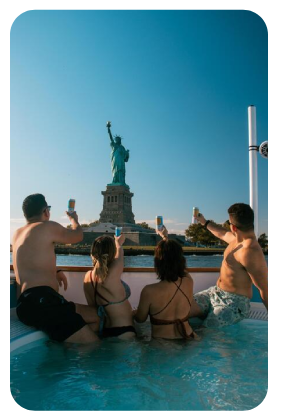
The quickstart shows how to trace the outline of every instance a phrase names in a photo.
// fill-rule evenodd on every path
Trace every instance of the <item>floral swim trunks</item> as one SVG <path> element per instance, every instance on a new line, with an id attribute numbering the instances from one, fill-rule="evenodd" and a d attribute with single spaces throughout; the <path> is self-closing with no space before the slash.
<path id="1" fill-rule="evenodd" d="M 234 324 L 244 319 L 249 317 L 250 307 L 250 300 L 248 297 L 225 291 L 221 289 L 217 286 L 213 286 L 206 290 L 199 292 L 194 295 L 195 300 L 203 312 L 206 316 L 202 324 L 203 326 L 207 327 L 216 328 Z"/>

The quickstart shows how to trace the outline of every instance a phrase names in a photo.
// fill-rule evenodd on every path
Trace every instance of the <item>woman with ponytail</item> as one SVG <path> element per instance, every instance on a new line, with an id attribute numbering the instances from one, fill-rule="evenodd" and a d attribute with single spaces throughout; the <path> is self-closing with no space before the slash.
<path id="1" fill-rule="evenodd" d="M 85 296 L 89 305 L 97 307 L 100 320 L 100 330 L 99 332 L 101 337 L 111 337 L 115 336 L 124 339 L 134 338 L 136 334 L 133 326 L 132 313 L 132 309 L 128 299 L 131 293 L 128 285 L 120 279 L 124 265 L 122 245 L 125 239 L 123 233 L 118 237 L 102 236 L 97 238 L 92 244 L 91 255 L 94 269 L 87 272 L 84 279 L 84 290 Z"/>

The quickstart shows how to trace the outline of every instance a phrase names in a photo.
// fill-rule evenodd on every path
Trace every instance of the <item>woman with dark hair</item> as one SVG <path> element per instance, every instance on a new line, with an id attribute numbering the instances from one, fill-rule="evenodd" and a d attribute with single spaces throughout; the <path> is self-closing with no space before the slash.
<path id="1" fill-rule="evenodd" d="M 139 305 L 134 317 L 136 322 L 145 322 L 149 314 L 152 330 L 152 337 L 156 338 L 177 339 L 193 339 L 197 336 L 193 331 L 188 321 L 188 317 L 191 306 L 191 302 L 193 295 L 193 281 L 186 269 L 186 260 L 183 254 L 182 247 L 176 241 L 168 239 L 168 233 L 165 227 L 160 231 L 156 231 L 163 239 L 158 244 L 155 251 L 154 263 L 159 282 L 144 287 L 141 293 Z"/>
<path id="2" fill-rule="evenodd" d="M 128 300 L 131 294 L 129 286 L 121 280 L 124 265 L 122 245 L 125 239 L 123 233 L 118 237 L 102 236 L 97 238 L 92 245 L 91 252 L 91 256 L 93 263 L 93 269 L 87 272 L 84 279 L 84 291 L 86 299 L 89 305 L 97 307 L 100 320 L 100 330 L 99 332 L 101 337 L 118 337 L 122 339 L 128 339 L 136 336 L 133 324 L 131 305 Z"/>

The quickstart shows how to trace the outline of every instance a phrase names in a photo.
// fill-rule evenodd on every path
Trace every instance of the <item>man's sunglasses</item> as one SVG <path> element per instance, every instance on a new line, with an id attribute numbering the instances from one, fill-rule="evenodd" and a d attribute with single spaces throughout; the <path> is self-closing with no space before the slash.
<path id="1" fill-rule="evenodd" d="M 228 220 L 226 221 L 229 226 L 232 225 L 237 228 L 239 228 L 234 224 L 232 223 Z"/>
<path id="2" fill-rule="evenodd" d="M 46 206 L 43 211 L 44 212 L 47 208 L 49 212 L 51 210 L 51 206 Z"/>

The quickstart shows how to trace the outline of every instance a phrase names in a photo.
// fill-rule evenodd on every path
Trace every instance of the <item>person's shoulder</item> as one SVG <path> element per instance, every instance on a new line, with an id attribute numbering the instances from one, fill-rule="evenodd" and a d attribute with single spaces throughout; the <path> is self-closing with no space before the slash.
<path id="1" fill-rule="evenodd" d="M 188 283 L 193 284 L 193 280 L 191 276 L 187 271 L 185 275 L 183 278 L 183 281 L 184 279 L 186 283 Z"/>
<path id="2" fill-rule="evenodd" d="M 241 252 L 239 252 L 241 260 L 244 261 L 251 261 L 255 262 L 258 259 L 264 257 L 263 252 L 260 245 L 257 241 L 258 240 L 250 239 L 245 242 Z"/>
<path id="3" fill-rule="evenodd" d="M 17 240 L 19 238 L 24 234 L 29 231 L 33 229 L 36 224 L 27 224 L 17 229 L 14 233 L 14 234 L 12 238 L 12 242 L 14 242 L 14 244 Z"/>
<path id="4" fill-rule="evenodd" d="M 260 245 L 256 239 L 250 239 L 246 240 L 243 247 L 243 252 L 244 250 L 247 254 L 249 252 L 254 253 L 259 252 L 257 253 L 262 253 L 262 250 Z"/>
<path id="5" fill-rule="evenodd" d="M 50 221 L 44 221 L 42 222 L 36 227 L 37 233 L 44 234 L 44 235 L 47 239 L 48 236 L 52 241 L 56 239 L 59 233 L 60 234 L 61 232 L 63 227 L 59 223 L 52 221 L 48 220 Z"/>
<path id="6" fill-rule="evenodd" d="M 21 227 L 16 230 L 15 231 L 13 235 L 12 239 L 13 243 L 18 237 L 21 233 L 22 231 L 25 227 L 24 225 L 23 227 Z"/>
<path id="7" fill-rule="evenodd" d="M 65 227 L 62 226 L 62 225 L 54 221 L 52 221 L 48 220 L 50 221 L 45 221 L 41 223 L 41 228 L 46 230 L 47 231 L 55 232 L 60 230 Z"/>
<path id="8" fill-rule="evenodd" d="M 18 240 L 20 233 L 21 228 L 20 228 L 16 230 L 13 234 L 11 242 L 11 246 L 10 247 L 12 251 L 14 250 Z"/>
<path id="9" fill-rule="evenodd" d="M 90 271 L 87 271 L 84 277 L 84 284 L 89 283 L 91 283 L 91 274 L 92 270 L 88 270 Z"/>
<path id="10" fill-rule="evenodd" d="M 149 284 L 145 286 L 144 287 L 142 290 L 142 294 L 144 295 L 148 295 L 152 293 L 152 290 L 154 293 L 154 289 L 155 291 L 157 285 L 159 284 L 157 283 L 151 283 L 153 284 Z"/>
<path id="11" fill-rule="evenodd" d="M 49 221 L 42 222 L 43 225 L 44 223 L 45 227 L 49 227 L 53 228 L 62 227 L 62 225 L 57 222 L 49 220 Z"/>

